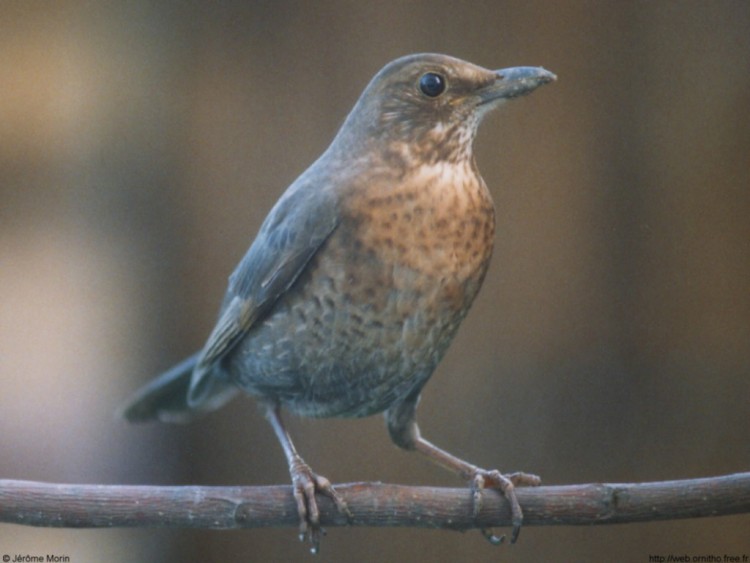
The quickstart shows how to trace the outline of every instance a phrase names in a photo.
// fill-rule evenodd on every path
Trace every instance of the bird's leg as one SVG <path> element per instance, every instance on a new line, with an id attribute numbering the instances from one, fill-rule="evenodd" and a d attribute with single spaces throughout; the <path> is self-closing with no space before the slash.
<path id="1" fill-rule="evenodd" d="M 351 518 L 351 514 L 345 503 L 336 492 L 328 479 L 314 473 L 297 452 L 282 421 L 279 406 L 274 404 L 268 404 L 265 409 L 265 415 L 272 426 L 283 449 L 289 465 L 289 471 L 292 479 L 293 491 L 300 520 L 300 540 L 310 539 L 312 553 L 318 553 L 321 535 L 325 533 L 320 526 L 320 515 L 315 496 L 316 492 L 326 495 L 333 500 L 339 510 Z"/>
<path id="2" fill-rule="evenodd" d="M 542 480 L 536 475 L 519 472 L 505 475 L 496 470 L 485 470 L 463 460 L 438 447 L 421 437 L 415 416 L 418 394 L 393 407 L 386 412 L 386 419 L 391 438 L 398 446 L 408 450 L 418 451 L 437 464 L 455 473 L 470 483 L 472 492 L 473 518 L 478 518 L 482 505 L 482 494 L 484 489 L 489 488 L 498 489 L 506 498 L 510 504 L 512 521 L 511 543 L 516 543 L 523 520 L 523 513 L 517 498 L 515 486 L 538 486 Z M 497 537 L 490 530 L 482 529 L 482 534 L 495 545 L 503 542 L 505 536 Z"/>
<path id="3" fill-rule="evenodd" d="M 510 504 L 512 519 L 511 543 L 515 543 L 519 535 L 523 519 L 523 513 L 517 498 L 515 487 L 520 486 L 538 486 L 542 480 L 536 475 L 519 472 L 505 475 L 496 470 L 487 470 L 479 468 L 439 448 L 418 435 L 418 428 L 415 423 L 417 438 L 414 444 L 414 449 L 423 454 L 439 465 L 456 473 L 471 484 L 473 499 L 473 517 L 477 518 L 482 506 L 482 493 L 485 488 L 491 488 L 498 489 L 506 498 Z M 505 536 L 498 537 L 486 529 L 482 529 L 483 536 L 496 545 L 503 542 Z"/>

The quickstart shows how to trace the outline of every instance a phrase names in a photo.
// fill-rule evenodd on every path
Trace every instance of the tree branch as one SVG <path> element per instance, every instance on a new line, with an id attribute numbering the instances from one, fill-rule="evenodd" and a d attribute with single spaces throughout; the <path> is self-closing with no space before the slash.
<path id="1" fill-rule="evenodd" d="M 226 529 L 268 527 L 298 527 L 298 516 L 290 485 L 234 487 L 85 485 L 55 484 L 0 479 L 0 522 L 32 526 L 78 528 L 121 527 L 154 527 Z M 750 513 L 750 472 L 700 479 L 628 484 L 592 484 L 522 488 L 517 491 L 524 513 L 524 525 L 583 525 L 640 522 Z M 468 488 L 433 488 L 374 483 L 336 484 L 336 489 L 346 501 L 353 515 L 351 522 L 337 510 L 329 498 L 318 496 L 323 526 L 406 526 L 462 530 L 510 525 L 510 510 L 504 497 L 491 491 L 484 492 L 482 510 L 475 521 L 472 517 L 471 495 Z"/>

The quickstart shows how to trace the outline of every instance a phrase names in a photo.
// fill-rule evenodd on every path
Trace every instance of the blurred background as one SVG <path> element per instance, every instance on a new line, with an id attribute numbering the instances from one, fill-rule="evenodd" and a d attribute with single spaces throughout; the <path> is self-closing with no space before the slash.
<path id="1" fill-rule="evenodd" d="M 388 61 L 411 52 L 442 51 L 491 68 L 539 64 L 558 74 L 559 81 L 503 108 L 485 120 L 476 143 L 477 160 L 497 205 L 496 251 L 482 293 L 423 396 L 418 418 L 426 438 L 483 467 L 538 472 L 546 483 L 629 482 L 700 477 L 750 470 L 750 5 L 746 2 L 457 2 L 419 0 L 398 2 L 2 2 L 0 10 L 0 478 L 107 484 L 271 484 L 288 482 L 287 466 L 274 436 L 252 401 L 244 398 L 189 426 L 130 426 L 113 414 L 136 388 L 204 344 L 229 276 L 279 194 L 324 150 L 369 79 Z M 517 546 L 493 548 L 477 533 L 403 529 L 330 529 L 320 561 L 646 561 L 651 554 L 750 554 L 749 515 L 711 519 L 588 528 L 526 527 Z M 1 525 L 0 553 L 63 553 L 74 561 L 311 560 L 292 529 L 232 532 L 148 530 L 41 530 Z M 296 444 L 312 467 L 335 482 L 374 480 L 411 484 L 458 486 L 455 477 L 390 444 L 381 416 L 355 421 L 287 420 Z"/>

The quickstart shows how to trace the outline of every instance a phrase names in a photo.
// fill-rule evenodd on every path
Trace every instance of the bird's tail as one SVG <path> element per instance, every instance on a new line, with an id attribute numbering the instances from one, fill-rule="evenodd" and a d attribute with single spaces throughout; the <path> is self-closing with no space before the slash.
<path id="1" fill-rule="evenodd" d="M 199 406 L 189 406 L 187 400 L 193 370 L 201 353 L 196 353 L 170 369 L 138 390 L 118 412 L 122 416 L 130 422 L 145 422 L 158 420 L 165 422 L 187 422 L 206 412 L 217 409 L 228 401 L 238 392 L 238 388 L 229 383 L 214 381 L 211 393 L 206 395 L 205 399 Z"/>

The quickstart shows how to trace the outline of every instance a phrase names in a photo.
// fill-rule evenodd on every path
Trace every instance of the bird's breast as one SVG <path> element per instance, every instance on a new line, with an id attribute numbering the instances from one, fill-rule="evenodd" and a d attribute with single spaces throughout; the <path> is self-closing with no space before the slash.
<path id="1" fill-rule="evenodd" d="M 488 190 L 471 163 L 459 165 L 425 165 L 398 179 L 375 181 L 363 186 L 345 201 L 342 222 L 320 259 L 328 263 L 321 269 L 338 272 L 333 281 L 337 300 L 345 310 L 354 311 L 371 338 L 373 334 L 382 335 L 381 348 L 392 347 L 412 372 L 420 365 L 432 370 L 442 356 L 480 288 L 492 253 L 494 233 L 494 208 Z"/>
<path id="2" fill-rule="evenodd" d="M 342 230 L 342 242 L 363 272 L 367 271 L 379 278 L 384 277 L 388 286 L 412 296 L 416 305 L 458 311 L 468 307 L 476 293 L 492 254 L 494 234 L 494 207 L 489 193 L 471 160 L 458 163 L 442 163 L 419 166 L 398 181 L 369 186 L 354 194 L 346 209 Z"/>

